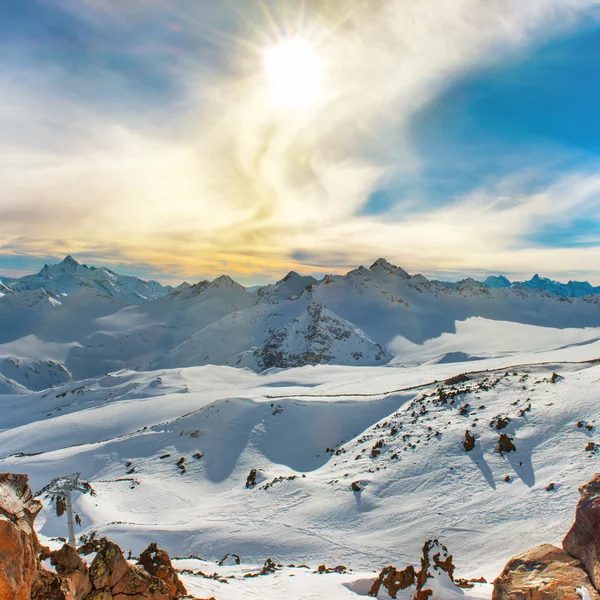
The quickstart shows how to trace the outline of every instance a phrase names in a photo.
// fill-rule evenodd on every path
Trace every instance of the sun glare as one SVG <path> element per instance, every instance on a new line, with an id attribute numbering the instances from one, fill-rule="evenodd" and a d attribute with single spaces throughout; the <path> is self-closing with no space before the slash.
<path id="1" fill-rule="evenodd" d="M 317 100 L 322 76 L 322 61 L 314 49 L 309 43 L 297 38 L 293 38 L 285 41 L 265 51 L 264 58 L 265 69 L 277 103 L 285 107 L 299 108 L 309 106 Z"/>

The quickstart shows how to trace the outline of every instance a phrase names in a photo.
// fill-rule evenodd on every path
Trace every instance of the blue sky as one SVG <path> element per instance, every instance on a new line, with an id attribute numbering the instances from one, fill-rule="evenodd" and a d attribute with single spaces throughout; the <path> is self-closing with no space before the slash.
<path id="1" fill-rule="evenodd" d="M 409 270 L 444 278 L 502 273 L 517 279 L 538 272 L 560 279 L 588 279 L 600 285 L 600 37 L 600 4 L 593 0 L 533 0 L 526 5 L 510 0 L 500 6 L 476 0 L 418 6 L 407 0 L 375 1 L 367 11 L 359 0 L 308 1 L 302 14 L 292 0 L 252 4 L 243 1 L 151 0 L 5 0 L 0 7 L 0 153 L 5 159 L 0 178 L 4 192 L 0 202 L 0 275 L 30 272 L 70 252 L 83 263 L 105 264 L 120 271 L 172 282 L 229 273 L 246 283 L 269 281 L 292 269 L 307 273 L 339 272 L 384 256 Z M 319 73 L 305 73 L 301 62 L 292 63 L 275 79 L 265 71 L 265 56 L 299 39 L 319 65 Z M 294 86 L 296 96 L 314 84 L 305 104 L 278 105 L 282 86 Z"/>

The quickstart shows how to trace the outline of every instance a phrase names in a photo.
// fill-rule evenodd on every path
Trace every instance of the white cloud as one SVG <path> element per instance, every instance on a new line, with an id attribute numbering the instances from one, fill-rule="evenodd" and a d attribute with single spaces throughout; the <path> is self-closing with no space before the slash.
<path id="1" fill-rule="evenodd" d="M 264 45 L 275 42 L 266 18 L 248 12 L 247 2 L 237 4 L 243 18 L 237 23 L 219 13 L 219 3 L 204 4 L 200 11 L 169 13 L 169 3 L 147 0 L 132 10 L 129 3 L 63 0 L 63 4 L 99 28 L 147 20 L 156 10 L 167 26 L 171 17 L 183 26 L 187 35 L 217 39 L 236 38 L 225 53 L 221 47 L 218 68 L 194 55 L 178 63 L 187 94 L 177 105 L 148 111 L 145 118 L 84 103 L 70 92 L 69 74 L 53 68 L 53 79 L 40 85 L 5 72 L 0 109 L 0 184 L 3 190 L 0 236 L 8 249 L 34 253 L 111 249 L 126 259 L 161 265 L 180 264 L 189 272 L 259 273 L 295 266 L 289 254 L 297 250 L 347 257 L 349 265 L 370 256 L 388 255 L 416 269 L 489 267 L 506 270 L 539 262 L 536 271 L 551 263 L 569 271 L 569 259 L 544 250 L 523 247 L 523 236 L 543 224 L 549 226 L 580 210 L 596 210 L 598 182 L 592 174 L 559 180 L 541 194 L 524 196 L 518 188 L 475 191 L 466 199 L 445 208 L 369 217 L 357 215 L 380 178 L 389 175 L 412 177 L 419 169 L 419 158 L 412 150 L 405 131 L 413 115 L 455 78 L 474 66 L 493 61 L 574 26 L 596 0 L 504 0 L 465 0 L 418 2 L 412 0 L 309 2 L 300 34 L 314 44 L 325 65 L 322 97 L 309 109 L 282 111 L 276 107 L 261 64 Z M 571 249 L 560 254 L 594 270 L 591 250 Z M 295 20 L 294 2 L 288 2 L 276 18 Z M 115 85 L 111 72 L 99 70 L 91 75 Z M 15 123 L 24 123 L 23 136 Z M 215 28 L 231 26 L 231 32 Z"/>

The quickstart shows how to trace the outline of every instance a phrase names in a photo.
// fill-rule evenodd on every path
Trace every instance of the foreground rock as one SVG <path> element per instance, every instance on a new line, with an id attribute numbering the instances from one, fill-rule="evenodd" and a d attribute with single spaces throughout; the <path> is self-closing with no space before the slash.
<path id="1" fill-rule="evenodd" d="M 141 555 L 139 565 L 130 565 L 117 545 L 104 538 L 100 540 L 94 539 L 81 550 L 87 553 L 97 552 L 89 569 L 76 550 L 65 544 L 60 550 L 52 551 L 40 546 L 34 527 L 35 518 L 42 508 L 42 504 L 32 496 L 26 475 L 0 474 L 0 600 L 175 600 L 186 596 L 186 591 L 172 565 L 168 554 L 152 543 Z M 48 558 L 56 571 L 48 571 L 41 562 Z"/>
<path id="2" fill-rule="evenodd" d="M 547 544 L 536 547 L 510 560 L 502 573 L 495 581 L 492 600 L 575 600 L 589 598 L 593 600 L 600 600 L 600 511 L 600 474 L 596 474 L 590 481 L 580 488 L 581 497 L 577 506 L 575 522 L 563 541 L 563 549 Z"/>
<path id="3" fill-rule="evenodd" d="M 600 589 L 600 474 L 596 474 L 590 481 L 580 488 L 581 497 L 576 510 L 575 522 L 563 541 L 563 549 L 571 556 L 581 561 L 590 578 L 592 583 L 596 589 Z"/>
<path id="4" fill-rule="evenodd" d="M 35 518 L 42 508 L 42 503 L 35 499 L 28 485 L 26 476 L 5 473 L 0 475 L 0 598 L 4 599 L 25 600 L 30 600 L 32 587 L 37 575 L 38 565 L 38 550 L 39 546 L 33 525 Z"/>
<path id="5" fill-rule="evenodd" d="M 500 576 L 495 580 L 492 600 L 582 600 L 577 590 L 584 587 L 588 592 L 591 600 L 600 600 L 600 596 L 593 587 L 587 574 L 583 569 L 579 561 L 571 557 L 561 549 L 549 544 L 545 544 L 529 550 L 511 559 Z"/>
<path id="6" fill-rule="evenodd" d="M 421 560 L 421 568 L 417 573 L 412 565 L 401 571 L 392 566 L 387 567 L 383 569 L 369 592 L 369 596 L 377 597 L 382 587 L 386 589 L 389 596 L 394 599 L 398 597 L 398 592 L 408 590 L 413 592 L 413 600 L 429 600 L 438 599 L 442 600 L 447 597 L 448 592 L 454 591 L 460 594 L 460 589 L 455 585 L 453 575 L 455 567 L 446 547 L 437 540 L 430 540 L 425 543 Z"/>

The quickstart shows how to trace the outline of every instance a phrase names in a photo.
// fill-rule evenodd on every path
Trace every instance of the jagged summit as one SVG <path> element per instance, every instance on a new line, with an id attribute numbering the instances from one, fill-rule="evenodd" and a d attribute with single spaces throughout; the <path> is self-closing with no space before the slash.
<path id="1" fill-rule="evenodd" d="M 506 288 L 511 286 L 511 282 L 503 274 L 498 276 L 491 276 L 487 277 L 483 283 L 486 287 L 493 288 Z"/>
<path id="2" fill-rule="evenodd" d="M 406 278 L 411 277 L 405 270 L 390 263 L 384 258 L 380 258 L 371 265 L 370 270 L 373 271 L 384 271 L 396 274 Z"/>
<path id="3" fill-rule="evenodd" d="M 89 267 L 78 262 L 71 255 L 67 255 L 60 263 L 52 264 L 46 264 L 38 273 L 18 278 L 7 278 L 3 280 L 4 285 L 12 291 L 18 293 L 36 290 L 44 290 L 57 297 L 74 295 L 83 292 L 91 292 L 104 296 L 121 299 L 128 304 L 138 304 L 161 297 L 169 293 L 172 288 L 153 281 L 145 281 L 136 277 L 118 274 L 105 267 Z"/>
<path id="4" fill-rule="evenodd" d="M 291 279 L 296 279 L 301 277 L 297 272 L 292 270 L 286 276 L 281 279 L 278 283 L 283 283 Z"/>
<path id="5" fill-rule="evenodd" d="M 61 263 L 62 265 L 75 267 L 77 266 L 81 264 L 70 255 L 67 255 L 63 260 Z"/>
<path id="6" fill-rule="evenodd" d="M 229 288 L 238 286 L 243 287 L 233 280 L 230 276 L 223 274 L 211 282 L 208 287 L 211 288 Z"/>

